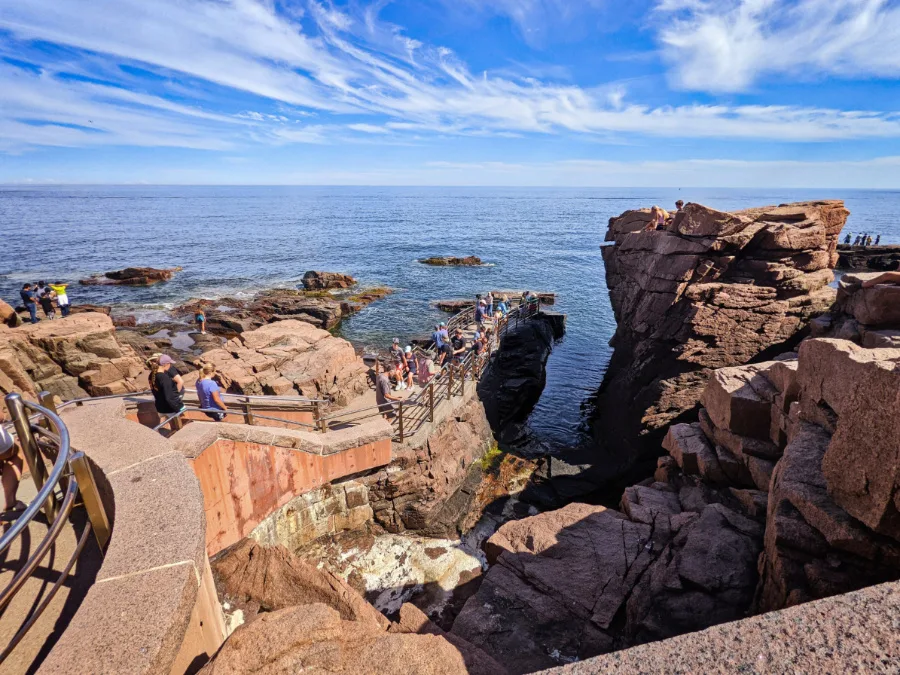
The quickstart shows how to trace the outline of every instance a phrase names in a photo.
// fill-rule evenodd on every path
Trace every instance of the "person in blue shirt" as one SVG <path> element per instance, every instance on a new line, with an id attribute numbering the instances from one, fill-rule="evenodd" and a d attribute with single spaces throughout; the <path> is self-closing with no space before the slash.
<path id="1" fill-rule="evenodd" d="M 224 421 L 226 406 L 221 397 L 219 384 L 213 379 L 216 373 L 216 368 L 214 364 L 206 363 L 201 366 L 200 373 L 201 378 L 196 382 L 196 389 L 201 408 L 205 410 L 205 414 L 212 419 L 219 422 Z M 215 410 L 220 410 L 224 412 L 215 412 Z"/>
<path id="2" fill-rule="evenodd" d="M 445 322 L 440 322 L 439 326 L 442 338 L 442 344 L 449 344 L 450 340 L 449 332 L 447 326 Z"/>
<path id="3" fill-rule="evenodd" d="M 21 292 L 20 290 L 20 295 L 25 306 L 30 315 L 30 319 L 32 324 L 39 322 L 37 315 L 37 295 L 35 291 L 30 283 L 25 283 Z"/>
<path id="4" fill-rule="evenodd" d="M 443 334 L 440 328 L 440 324 L 435 324 L 434 329 L 435 329 L 432 335 L 432 339 L 434 342 L 436 349 L 439 350 L 442 348 L 444 343 Z"/>

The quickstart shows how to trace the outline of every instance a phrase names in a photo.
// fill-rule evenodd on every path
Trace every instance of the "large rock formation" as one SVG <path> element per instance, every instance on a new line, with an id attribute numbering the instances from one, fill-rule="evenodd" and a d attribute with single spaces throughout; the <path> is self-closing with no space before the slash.
<path id="1" fill-rule="evenodd" d="M 677 476 L 670 482 L 630 487 L 622 501 L 622 512 L 580 503 L 504 525 L 485 545 L 493 564 L 476 594 L 466 603 L 451 631 L 488 653 L 515 673 L 527 673 L 619 649 L 629 644 L 667 637 L 720 622 L 741 618 L 751 605 L 756 585 L 756 564 L 762 544 L 762 524 L 751 518 L 739 500 L 727 492 L 719 493 L 690 478 Z"/>
<path id="2" fill-rule="evenodd" d="M 65 400 L 93 395 L 98 396 L 139 391 L 146 389 L 146 380 L 141 377 L 145 365 L 132 348 L 117 341 L 114 327 L 110 318 L 101 314 L 78 314 L 68 318 L 25 325 L 11 329 L 0 325 L 0 394 L 19 392 L 29 399 L 35 400 L 38 393 L 45 390 Z"/>
<path id="3" fill-rule="evenodd" d="M 456 675 L 504 675 L 506 669 L 482 651 L 457 636 L 446 634 L 413 605 L 402 605 L 397 623 L 391 623 L 337 576 L 299 560 L 281 547 L 266 548 L 245 539 L 213 564 L 219 590 L 226 599 L 247 611 L 248 623 L 238 628 L 202 672 L 212 675 L 254 672 L 300 672 L 392 675 L 396 673 Z"/>
<path id="4" fill-rule="evenodd" d="M 434 537 L 457 536 L 459 522 L 465 517 L 474 498 L 482 473 L 476 463 L 492 445 L 493 438 L 481 401 L 473 397 L 460 404 L 453 414 L 437 424 L 422 443 L 411 447 L 410 443 L 394 447 L 392 464 L 372 475 L 361 479 L 369 488 L 369 497 L 378 523 L 391 533 L 412 530 Z"/>
<path id="5" fill-rule="evenodd" d="M 865 270 L 877 270 L 884 271 L 900 269 L 900 246 L 873 246 L 867 247 L 844 245 L 838 245 L 839 260 L 836 266 L 841 269 L 867 271 Z"/>
<path id="6" fill-rule="evenodd" d="M 645 231 L 650 215 L 645 211 L 630 211 L 610 221 L 606 239 L 614 243 L 603 249 L 607 281 L 618 327 L 611 343 L 615 351 L 598 399 L 595 427 L 598 439 L 626 463 L 642 450 L 654 451 L 667 426 L 695 407 L 713 369 L 744 364 L 786 350 L 801 338 L 810 319 L 829 308 L 834 299 L 832 268 L 837 259 L 837 239 L 849 213 L 839 200 L 792 204 L 725 213 L 696 204 L 687 204 L 665 231 Z"/>
<path id="7" fill-rule="evenodd" d="M 299 395 L 311 398 L 325 398 L 343 406 L 366 390 L 368 370 L 350 343 L 310 324 L 300 320 L 283 320 L 242 334 L 230 340 L 223 347 L 203 352 L 202 360 L 216 365 L 220 382 L 231 393 L 255 395 Z M 186 380 L 190 383 L 197 377 L 193 372 Z"/>

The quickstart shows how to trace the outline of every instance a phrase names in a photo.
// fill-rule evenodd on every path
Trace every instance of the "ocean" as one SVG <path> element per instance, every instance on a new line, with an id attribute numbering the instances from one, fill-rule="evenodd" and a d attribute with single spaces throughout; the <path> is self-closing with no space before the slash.
<path id="1" fill-rule="evenodd" d="M 549 358 L 546 388 L 529 424 L 552 449 L 577 445 L 583 437 L 589 399 L 599 386 L 612 352 L 607 344 L 615 329 L 600 251 L 609 218 L 629 209 L 658 204 L 671 210 L 677 198 L 727 210 L 810 199 L 843 198 L 852 214 L 844 232 L 881 234 L 883 244 L 900 242 L 900 192 L 847 190 L 455 188 L 73 186 L 0 186 L 0 297 L 15 305 L 22 283 L 39 280 L 75 282 L 94 274 L 129 266 L 184 267 L 172 281 L 147 288 L 71 286 L 72 303 L 115 304 L 146 321 L 165 318 L 162 311 L 188 299 L 250 295 L 265 288 L 297 286 L 306 270 L 338 271 L 353 275 L 364 285 L 390 286 L 396 291 L 343 323 L 339 333 L 363 349 L 427 332 L 434 321 L 448 316 L 430 307 L 433 300 L 469 296 L 492 287 L 557 292 L 557 310 L 568 314 L 567 335 Z M 477 268 L 433 268 L 416 261 L 431 255 L 478 255 L 488 265 Z"/>

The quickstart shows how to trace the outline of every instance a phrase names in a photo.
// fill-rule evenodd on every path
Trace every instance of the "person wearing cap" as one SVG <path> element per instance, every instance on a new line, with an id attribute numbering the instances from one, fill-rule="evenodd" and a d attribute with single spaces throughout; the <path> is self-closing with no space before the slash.
<path id="1" fill-rule="evenodd" d="M 23 511 L 27 506 L 16 498 L 18 488 L 23 469 L 24 462 L 14 438 L 5 427 L 0 426 L 0 472 L 2 472 L 2 483 L 5 502 L 4 513 L 15 513 Z"/>
<path id="2" fill-rule="evenodd" d="M 149 381 L 157 412 L 166 415 L 170 415 L 181 411 L 184 407 L 182 396 L 184 389 L 184 383 L 181 375 L 175 367 L 173 358 L 165 354 L 156 354 L 147 363 L 150 370 Z"/>
<path id="3" fill-rule="evenodd" d="M 409 386 L 404 379 L 404 372 L 407 365 L 404 351 L 400 345 L 400 338 L 393 338 L 390 352 L 392 360 L 397 376 L 397 382 L 396 389 L 397 391 L 405 389 Z"/>
<path id="4" fill-rule="evenodd" d="M 417 362 L 411 345 L 407 345 L 404 350 L 404 354 L 406 366 L 405 374 L 406 376 L 407 387 L 411 389 L 414 385 L 417 372 Z"/>

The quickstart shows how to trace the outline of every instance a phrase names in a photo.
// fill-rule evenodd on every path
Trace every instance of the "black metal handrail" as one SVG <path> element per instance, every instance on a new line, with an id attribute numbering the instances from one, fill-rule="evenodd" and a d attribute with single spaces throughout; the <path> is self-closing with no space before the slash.
<path id="1" fill-rule="evenodd" d="M 111 533 L 110 523 L 99 494 L 92 470 L 84 454 L 71 448 L 68 430 L 54 410 L 23 400 L 20 395 L 14 393 L 6 396 L 5 400 L 15 431 L 15 437 L 28 465 L 38 493 L 0 539 L 0 554 L 6 551 L 17 537 L 21 536 L 40 510 L 44 509 L 49 525 L 47 534 L 0 594 L 0 613 L 6 608 L 50 551 L 66 524 L 75 504 L 76 497 L 80 496 L 88 516 L 88 520 L 74 550 L 56 581 L 40 604 L 33 608 L 24 622 L 0 655 L 0 664 L 6 659 L 45 610 L 69 574 L 73 565 L 83 550 L 89 535 L 93 531 L 101 551 L 105 550 Z M 47 392 L 41 392 L 42 401 L 51 398 Z M 42 425 L 32 421 L 32 415 L 38 418 Z M 61 490 L 61 498 L 55 493 L 58 486 Z M 47 461 L 52 462 L 48 473 L 46 465 Z"/>

